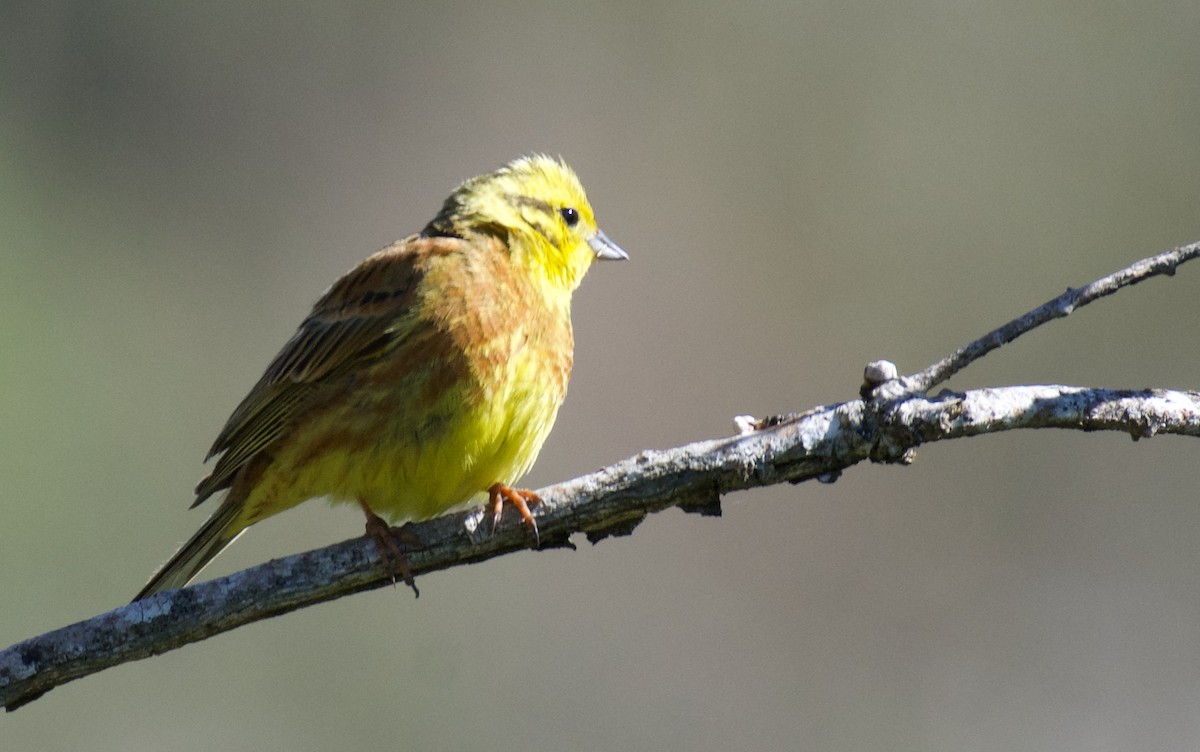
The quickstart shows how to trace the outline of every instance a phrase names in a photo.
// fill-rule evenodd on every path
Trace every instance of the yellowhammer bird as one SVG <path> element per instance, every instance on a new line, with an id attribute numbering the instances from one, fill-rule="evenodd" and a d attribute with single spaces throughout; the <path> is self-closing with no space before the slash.
<path id="1" fill-rule="evenodd" d="M 367 516 L 367 529 L 385 557 L 390 549 L 411 585 L 404 558 L 380 514 L 392 523 L 429 518 L 487 492 L 496 517 L 504 500 L 513 503 L 536 533 L 526 502 L 538 500 L 532 492 L 510 488 L 532 465 L 563 403 L 573 358 L 570 298 L 594 260 L 628 258 L 596 225 L 593 211 L 574 172 L 563 161 L 535 155 L 461 184 L 426 228 L 370 256 L 329 288 L 225 425 L 208 455 L 221 454 L 210 474 L 197 484 L 195 506 L 222 489 L 229 492 L 209 520 L 151 579 L 134 600 L 188 583 L 248 526 L 317 496 L 359 505 Z"/>

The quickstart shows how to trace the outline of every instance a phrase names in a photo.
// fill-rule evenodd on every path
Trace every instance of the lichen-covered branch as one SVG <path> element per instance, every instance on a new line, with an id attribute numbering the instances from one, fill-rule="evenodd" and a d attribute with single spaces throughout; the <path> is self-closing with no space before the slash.
<path id="1" fill-rule="evenodd" d="M 538 491 L 546 502 L 535 509 L 544 547 L 568 546 L 570 535 L 584 532 L 593 543 L 609 535 L 629 534 L 647 514 L 674 506 L 706 514 L 720 514 L 719 498 L 723 493 L 779 483 L 835 479 L 840 472 L 866 459 L 883 462 L 910 462 L 912 450 L 923 443 L 1021 428 L 1062 428 L 1089 431 L 1122 431 L 1138 438 L 1164 433 L 1200 436 L 1200 393 L 1163 390 L 1120 391 L 1060 386 L 1025 386 L 978 390 L 881 402 L 857 400 L 811 411 L 760 430 L 660 451 L 644 452 L 595 473 Z M 60 684 L 121 663 L 157 654 L 260 619 L 392 582 L 368 540 L 356 539 L 282 559 L 181 590 L 169 591 L 13 646 L 0 653 L 0 698 L 10 711 Z M 408 556 L 413 572 L 418 574 L 481 561 L 531 547 L 527 531 L 513 518 L 489 536 L 480 510 L 443 517 L 417 526 L 414 531 L 429 546 Z"/>
<path id="2" fill-rule="evenodd" d="M 545 502 L 535 508 L 543 547 L 571 547 L 571 536 L 582 532 L 594 543 L 608 536 L 629 534 L 647 514 L 671 507 L 704 514 L 720 514 L 720 496 L 732 491 L 815 478 L 827 482 L 863 460 L 907 464 L 920 444 L 1021 428 L 1059 428 L 1089 431 L 1122 431 L 1138 439 L 1162 433 L 1200 436 L 1200 393 L 1164 390 L 1120 391 L 1061 386 L 1019 386 L 926 396 L 925 390 L 996 347 L 1087 302 L 1154 275 L 1168 273 L 1180 263 L 1200 255 L 1200 242 L 1144 261 L 1063 296 L 1001 328 L 914 377 L 894 378 L 895 366 L 872 364 L 862 398 L 793 415 L 762 419 L 738 418 L 741 434 L 660 451 L 647 451 L 587 476 L 538 490 Z M 59 685 L 118 664 L 165 652 L 248 623 L 393 582 L 370 541 L 358 539 L 270 562 L 219 579 L 160 594 L 25 641 L 0 652 L 0 699 L 7 710 L 15 709 Z M 449 515 L 413 527 L 425 547 L 408 555 L 415 575 L 477 562 L 531 547 L 530 535 L 514 516 L 492 532 L 479 510 Z"/>

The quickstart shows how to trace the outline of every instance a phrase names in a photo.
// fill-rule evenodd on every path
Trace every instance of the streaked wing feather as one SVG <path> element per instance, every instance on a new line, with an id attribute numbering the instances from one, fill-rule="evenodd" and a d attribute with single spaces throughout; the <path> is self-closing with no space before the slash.
<path id="1" fill-rule="evenodd" d="M 412 305 L 420 271 L 419 258 L 437 250 L 428 247 L 455 243 L 453 239 L 420 240 L 410 237 L 398 242 L 366 259 L 327 290 L 297 331 L 270 364 L 260 380 L 232 414 L 210 450 L 208 457 L 221 454 L 211 473 L 198 484 L 196 505 L 212 494 L 229 486 L 237 472 L 257 453 L 280 437 L 293 417 L 330 381 L 377 355 L 397 335 L 394 325 Z"/>

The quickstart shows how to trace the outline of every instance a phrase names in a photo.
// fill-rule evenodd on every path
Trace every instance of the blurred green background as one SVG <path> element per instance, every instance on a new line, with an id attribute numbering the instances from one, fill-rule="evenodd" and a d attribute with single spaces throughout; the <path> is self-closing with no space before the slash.
<path id="1" fill-rule="evenodd" d="M 630 252 L 631 262 L 595 268 L 576 297 L 576 371 L 569 397 L 529 484 L 564 480 L 640 451 L 733 432 L 732 415 L 776 413 L 854 397 L 865 362 L 887 356 L 909 373 L 1063 290 L 1200 235 L 1200 4 L 913 2 L 889 3 L 350 3 L 5 3 L 0 16 L 0 644 L 8 644 L 121 605 L 207 514 L 186 509 L 209 441 L 323 288 L 365 255 L 424 225 L 456 182 L 533 150 L 565 155 L 583 177 L 604 229 Z M 1194 442 L 1044 430 L 925 446 L 914 467 L 858 467 L 833 486 L 808 484 L 731 496 L 720 521 L 665 512 L 628 537 L 571 552 L 529 553 L 422 578 L 422 599 L 387 589 L 305 610 L 67 685 L 0 721 L 3 750 L 495 749 L 500 750 L 1175 750 L 1200 746 L 1200 498 Z M 1122 293 L 990 355 L 951 386 L 1053 383 L 1200 388 L 1200 265 Z M 361 533 L 359 513 L 316 503 L 255 527 L 208 571 L 214 575 Z"/>

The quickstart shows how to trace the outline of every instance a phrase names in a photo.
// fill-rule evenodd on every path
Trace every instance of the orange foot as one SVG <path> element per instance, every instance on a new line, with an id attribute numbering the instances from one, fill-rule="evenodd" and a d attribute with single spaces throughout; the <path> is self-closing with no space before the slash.
<path id="1" fill-rule="evenodd" d="M 529 509 L 530 504 L 536 505 L 543 501 L 534 491 L 526 489 L 513 489 L 501 483 L 496 483 L 488 488 L 489 499 L 487 508 L 491 510 L 493 518 L 493 531 L 497 528 L 500 522 L 505 501 L 511 503 L 521 515 L 527 528 L 532 532 L 535 540 L 535 546 L 540 545 L 540 538 L 537 524 Z"/>
<path id="2" fill-rule="evenodd" d="M 414 591 L 415 597 L 419 597 L 419 590 L 416 586 L 405 553 L 405 549 L 423 549 L 425 544 L 408 529 L 408 523 L 399 527 L 388 526 L 387 522 L 373 512 L 366 503 L 358 501 L 366 516 L 365 535 L 373 541 L 381 560 L 391 572 L 393 585 L 398 584 L 397 576 Z"/>

